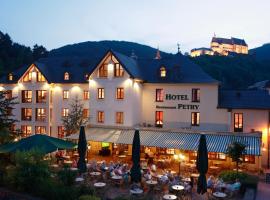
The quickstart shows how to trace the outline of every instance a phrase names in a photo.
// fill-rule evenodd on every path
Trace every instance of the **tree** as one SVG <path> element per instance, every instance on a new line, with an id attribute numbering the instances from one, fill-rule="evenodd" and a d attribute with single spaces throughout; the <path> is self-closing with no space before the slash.
<path id="1" fill-rule="evenodd" d="M 20 133 L 17 131 L 12 130 L 12 127 L 13 125 L 17 120 L 14 119 L 12 114 L 13 106 L 18 103 L 16 102 L 15 101 L 16 97 L 11 98 L 7 98 L 8 92 L 6 91 L 0 91 L 0 144 L 2 144 L 10 142 L 14 140 Z"/>
<path id="2" fill-rule="evenodd" d="M 236 162 L 236 166 L 237 172 L 238 173 L 239 164 L 242 162 L 242 157 L 244 154 L 246 150 L 245 151 L 246 145 L 236 141 L 234 142 L 228 146 L 227 151 L 227 155 L 231 158 L 232 158 L 233 163 L 234 162 Z"/>
<path id="3" fill-rule="evenodd" d="M 40 45 L 40 46 L 36 44 L 33 46 L 33 58 L 35 61 L 39 59 L 39 58 L 46 57 L 48 56 L 48 52 L 44 46 Z"/>
<path id="4" fill-rule="evenodd" d="M 62 117 L 62 122 L 67 135 L 69 135 L 78 132 L 81 126 L 85 126 L 87 124 L 88 120 L 88 118 L 85 118 L 83 115 L 83 105 L 77 96 L 70 105 L 68 116 Z"/>

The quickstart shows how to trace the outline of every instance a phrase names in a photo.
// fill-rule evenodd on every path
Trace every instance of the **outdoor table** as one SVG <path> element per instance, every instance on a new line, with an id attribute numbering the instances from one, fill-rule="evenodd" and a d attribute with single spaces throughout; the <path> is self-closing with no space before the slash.
<path id="1" fill-rule="evenodd" d="M 173 200 L 177 199 L 177 196 L 171 194 L 167 194 L 163 196 L 163 199 L 168 200 Z"/>
<path id="2" fill-rule="evenodd" d="M 98 183 L 94 183 L 94 187 L 98 188 L 102 188 L 106 186 L 106 183 L 100 182 L 96 182 Z"/>
<path id="3" fill-rule="evenodd" d="M 183 178 L 182 181 L 187 182 L 191 182 L 191 179 L 189 178 Z"/>
<path id="4" fill-rule="evenodd" d="M 93 176 L 100 176 L 102 174 L 99 172 L 91 172 L 90 175 Z"/>
<path id="5" fill-rule="evenodd" d="M 172 188 L 173 190 L 180 191 L 184 190 L 184 186 L 180 185 L 173 185 Z"/>
<path id="6" fill-rule="evenodd" d="M 145 182 L 149 185 L 157 185 L 158 182 L 153 180 L 149 180 Z"/>
<path id="7" fill-rule="evenodd" d="M 122 158 L 126 158 L 126 155 L 120 155 L 117 157 Z"/>
<path id="8" fill-rule="evenodd" d="M 64 164 L 68 165 L 72 165 L 72 161 L 66 161 L 65 159 Z"/>
<path id="9" fill-rule="evenodd" d="M 78 171 L 78 168 L 71 167 L 70 170 L 73 171 Z"/>
<path id="10" fill-rule="evenodd" d="M 115 175 L 111 177 L 112 179 L 117 180 L 121 180 L 122 178 L 122 176 Z"/>
<path id="11" fill-rule="evenodd" d="M 213 195 L 215 197 L 222 199 L 226 197 L 227 195 L 225 193 L 221 192 L 214 192 Z"/>
<path id="12" fill-rule="evenodd" d="M 130 192 L 131 194 L 136 195 L 144 193 L 143 192 L 143 190 L 138 188 L 139 189 L 134 189 L 132 190 L 131 188 Z"/>
<path id="13" fill-rule="evenodd" d="M 211 169 L 216 170 L 220 168 L 221 167 L 214 166 L 210 166 L 209 169 Z"/>
<path id="14" fill-rule="evenodd" d="M 77 177 L 75 180 L 75 182 L 80 182 L 84 181 L 84 178 L 81 177 Z"/>
<path id="15" fill-rule="evenodd" d="M 192 173 L 191 176 L 191 177 L 198 178 L 199 176 L 200 175 L 196 173 Z"/>

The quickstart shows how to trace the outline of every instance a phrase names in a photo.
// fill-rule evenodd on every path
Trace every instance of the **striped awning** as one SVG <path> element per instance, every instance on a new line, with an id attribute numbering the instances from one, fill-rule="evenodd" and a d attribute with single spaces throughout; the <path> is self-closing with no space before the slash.
<path id="1" fill-rule="evenodd" d="M 140 139 L 141 145 L 145 146 L 167 148 L 171 148 L 183 150 L 197 151 L 199 142 L 199 139 L 201 134 L 197 132 L 173 132 L 169 131 L 149 130 L 140 130 Z M 206 137 L 208 152 L 225 153 L 227 149 L 228 145 L 236 141 L 240 142 L 246 145 L 246 155 L 254 155 L 258 156 L 261 155 L 261 136 L 249 134 L 250 135 L 235 135 L 231 133 L 204 133 Z M 108 142 L 112 143 L 121 144 L 132 144 L 133 141 L 134 131 L 133 129 L 120 129 L 98 128 L 90 128 L 86 130 L 86 137 L 88 141 Z M 75 134 L 66 138 L 73 139 L 78 139 L 80 134 Z"/>

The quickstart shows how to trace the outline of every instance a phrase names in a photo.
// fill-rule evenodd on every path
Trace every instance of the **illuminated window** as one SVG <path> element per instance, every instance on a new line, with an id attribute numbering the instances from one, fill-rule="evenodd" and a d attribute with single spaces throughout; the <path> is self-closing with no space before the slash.
<path id="1" fill-rule="evenodd" d="M 64 130 L 64 126 L 58 126 L 58 138 L 64 138 L 66 133 L 65 128 Z"/>
<path id="2" fill-rule="evenodd" d="M 32 133 L 32 127 L 27 125 L 22 125 L 21 128 L 21 130 L 23 137 L 27 137 L 31 135 Z"/>
<path id="3" fill-rule="evenodd" d="M 114 68 L 114 76 L 117 77 L 123 77 L 124 75 L 124 70 L 122 66 L 118 63 L 115 63 Z"/>
<path id="4" fill-rule="evenodd" d="M 156 102 L 163 102 L 164 100 L 164 90 L 162 89 L 156 89 Z"/>
<path id="5" fill-rule="evenodd" d="M 243 132 L 243 113 L 234 113 L 234 132 Z"/>
<path id="6" fill-rule="evenodd" d="M 191 125 L 194 126 L 199 126 L 200 124 L 200 113 L 198 112 L 192 112 L 191 115 Z"/>
<path id="7" fill-rule="evenodd" d="M 166 77 L 166 71 L 165 67 L 161 67 L 160 70 L 160 77 Z"/>
<path id="8" fill-rule="evenodd" d="M 98 88 L 98 99 L 104 99 L 105 96 L 105 92 L 104 88 Z"/>
<path id="9" fill-rule="evenodd" d="M 4 93 L 6 99 L 12 99 L 12 90 L 6 90 Z"/>
<path id="10" fill-rule="evenodd" d="M 208 155 L 209 160 L 226 160 L 226 154 L 222 153 L 217 153 L 209 152 Z"/>
<path id="11" fill-rule="evenodd" d="M 85 100 L 89 100 L 90 96 L 90 95 L 89 91 L 87 91 L 85 90 L 83 94 L 83 99 Z"/>
<path id="12" fill-rule="evenodd" d="M 30 90 L 22 90 L 22 103 L 31 103 L 32 101 L 32 91 Z"/>
<path id="13" fill-rule="evenodd" d="M 102 64 L 99 68 L 98 73 L 99 71 L 99 77 L 104 78 L 106 78 L 108 75 L 108 64 Z"/>
<path id="14" fill-rule="evenodd" d="M 36 93 L 36 103 L 46 103 L 46 97 L 47 91 L 45 90 L 37 90 Z"/>
<path id="15" fill-rule="evenodd" d="M 124 113 L 122 112 L 116 112 L 116 124 L 123 124 L 124 120 Z"/>
<path id="16" fill-rule="evenodd" d="M 89 109 L 83 109 L 83 115 L 82 113 L 83 117 L 84 118 L 88 118 L 89 116 Z"/>
<path id="17" fill-rule="evenodd" d="M 157 127 L 162 127 L 163 125 L 163 111 L 156 111 L 155 119 L 155 123 Z"/>
<path id="18" fill-rule="evenodd" d="M 63 93 L 63 99 L 68 99 L 69 97 L 69 91 L 68 90 L 64 90 Z"/>
<path id="19" fill-rule="evenodd" d="M 32 119 L 32 109 L 30 108 L 22 108 L 21 111 L 21 120 L 26 121 L 31 121 Z"/>
<path id="20" fill-rule="evenodd" d="M 25 75 L 23 78 L 23 82 L 31 82 L 32 80 L 32 72 L 29 72 L 26 74 Z"/>
<path id="21" fill-rule="evenodd" d="M 64 74 L 64 80 L 69 80 L 70 79 L 69 74 L 70 73 L 66 72 Z"/>
<path id="22" fill-rule="evenodd" d="M 124 99 L 124 88 L 117 88 L 116 91 L 116 99 Z"/>
<path id="23" fill-rule="evenodd" d="M 36 121 L 45 121 L 46 117 L 46 109 L 44 108 L 36 108 Z"/>
<path id="24" fill-rule="evenodd" d="M 255 164 L 255 156 L 253 155 L 244 155 L 243 157 L 243 161 L 244 163 Z"/>
<path id="25" fill-rule="evenodd" d="M 105 116 L 104 111 L 98 111 L 97 114 L 97 122 L 100 123 L 104 123 Z"/>
<path id="26" fill-rule="evenodd" d="M 63 108 L 62 111 L 62 117 L 68 117 L 69 113 L 69 109 L 67 108 Z"/>
<path id="27" fill-rule="evenodd" d="M 171 155 L 175 154 L 175 150 L 174 149 L 164 148 L 156 147 L 156 150 L 159 155 L 161 154 L 164 155 L 168 154 Z"/>
<path id="28" fill-rule="evenodd" d="M 35 126 L 35 133 L 38 134 L 46 134 L 46 126 Z"/>
<path id="29" fill-rule="evenodd" d="M 43 76 L 41 72 L 37 72 L 37 82 L 45 82 L 46 81 L 44 76 Z"/>
<path id="30" fill-rule="evenodd" d="M 192 89 L 192 102 L 200 102 L 200 89 Z"/>
<path id="31" fill-rule="evenodd" d="M 11 73 L 8 74 L 8 79 L 9 81 L 13 81 L 13 74 Z"/>

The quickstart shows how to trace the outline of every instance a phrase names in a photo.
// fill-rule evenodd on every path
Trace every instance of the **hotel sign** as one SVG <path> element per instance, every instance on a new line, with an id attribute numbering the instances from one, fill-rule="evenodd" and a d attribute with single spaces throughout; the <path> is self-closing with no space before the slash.
<path id="1" fill-rule="evenodd" d="M 175 109 L 192 110 L 197 110 L 199 109 L 199 105 L 193 104 L 188 104 L 178 103 L 178 104 L 174 106 L 170 106 L 156 105 L 156 108 L 159 109 Z M 166 94 L 165 96 L 165 100 L 168 101 L 189 101 L 189 99 L 188 95 L 176 94 Z"/>

